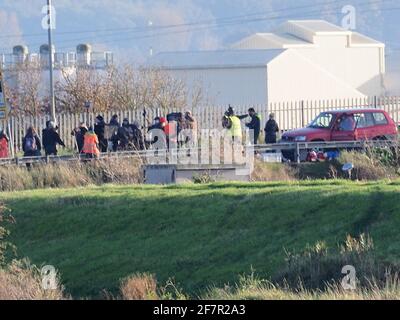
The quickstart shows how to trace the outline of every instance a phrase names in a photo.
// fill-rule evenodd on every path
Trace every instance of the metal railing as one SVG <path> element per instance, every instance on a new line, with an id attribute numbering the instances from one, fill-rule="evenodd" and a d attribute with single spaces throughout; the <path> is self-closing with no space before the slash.
<path id="1" fill-rule="evenodd" d="M 287 143 L 267 144 L 245 147 L 246 151 L 261 153 L 268 152 L 274 152 L 293 151 L 296 163 L 301 163 L 301 152 L 317 149 L 320 150 L 366 150 L 372 148 L 378 148 L 382 149 L 393 148 L 399 149 L 399 140 L 388 140 L 386 141 L 355 141 L 309 142 Z M 202 148 L 179 148 L 181 149 L 163 150 L 155 150 L 153 149 L 141 151 L 112 152 L 106 153 L 102 153 L 98 159 L 115 159 L 129 158 L 152 159 L 152 157 L 157 157 L 165 159 L 165 163 L 157 163 L 160 164 L 171 164 L 167 161 L 170 159 L 179 160 L 180 156 L 187 158 L 187 152 L 201 154 Z M 76 155 L 58 156 L 20 157 L 0 159 L 0 166 L 11 165 L 46 164 L 63 162 L 82 161 L 96 161 L 97 159 L 89 159 L 83 154 L 74 154 Z"/>
<path id="2" fill-rule="evenodd" d="M 88 53 L 84 60 L 81 55 L 74 52 L 58 52 L 54 53 L 54 69 L 60 69 L 70 67 L 87 67 L 89 66 L 98 69 L 102 69 L 114 65 L 114 57 L 112 52 L 106 51 L 102 52 L 94 52 Z M 6 54 L 0 54 L 0 69 L 6 70 L 14 67 L 22 63 L 29 62 L 37 64 L 44 69 L 49 67 L 48 54 L 32 53 L 24 55 Z"/>
<path id="3" fill-rule="evenodd" d="M 387 111 L 396 123 L 400 124 L 400 97 L 371 97 L 363 99 L 344 99 L 321 101 L 311 101 L 275 103 L 255 106 L 253 105 L 235 106 L 235 110 L 238 115 L 246 114 L 250 107 L 254 107 L 262 119 L 262 129 L 268 119 L 270 113 L 274 113 L 281 131 L 286 131 L 303 127 L 312 121 L 321 112 L 337 109 L 370 108 L 378 108 Z M 29 126 L 33 126 L 40 132 L 42 128 L 45 128 L 45 124 L 49 117 L 45 115 L 38 116 L 20 115 L 14 115 L 9 118 L 8 122 L 4 120 L 0 120 L 0 128 L 7 128 L 7 123 L 10 123 L 11 135 L 16 153 L 22 150 L 22 140 Z M 75 141 L 71 133 L 73 129 L 79 126 L 80 122 L 84 122 L 88 125 L 92 125 L 97 114 L 91 111 L 87 112 L 82 105 L 82 112 L 77 114 L 63 113 L 57 114 L 57 122 L 60 128 L 59 134 L 69 149 L 75 147 Z M 170 112 L 186 111 L 173 108 L 163 109 L 155 108 L 141 108 L 121 110 L 110 110 L 106 112 L 101 112 L 107 122 L 111 119 L 112 115 L 117 114 L 120 120 L 128 118 L 131 123 L 138 121 L 142 127 L 147 127 L 148 123 L 143 118 L 143 112 L 146 111 L 147 116 L 147 120 L 151 120 L 158 116 L 164 116 Z M 193 114 L 197 121 L 199 130 L 204 129 L 222 129 L 222 117 L 228 106 L 210 106 L 199 107 L 192 110 Z"/>

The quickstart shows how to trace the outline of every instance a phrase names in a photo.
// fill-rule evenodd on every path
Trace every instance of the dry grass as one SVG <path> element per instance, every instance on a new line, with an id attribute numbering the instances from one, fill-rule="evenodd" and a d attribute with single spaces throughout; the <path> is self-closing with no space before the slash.
<path id="1" fill-rule="evenodd" d="M 157 292 L 157 282 L 154 276 L 149 274 L 136 274 L 122 281 L 120 289 L 123 300 L 158 300 L 159 298 Z"/>
<path id="2" fill-rule="evenodd" d="M 390 179 L 398 177 L 395 168 L 391 166 L 386 166 L 376 157 L 372 155 L 368 155 L 364 153 L 358 152 L 348 152 L 346 151 L 341 153 L 339 160 L 340 165 L 344 165 L 346 163 L 351 163 L 354 165 L 354 169 L 352 173 L 352 178 L 356 180 L 364 180 L 368 181 L 371 180 Z"/>
<path id="3" fill-rule="evenodd" d="M 336 284 L 327 286 L 322 290 L 309 290 L 302 288 L 294 290 L 286 286 L 278 286 L 269 281 L 256 278 L 254 275 L 246 277 L 242 277 L 239 284 L 233 287 L 227 286 L 223 289 L 215 288 L 211 289 L 203 298 L 207 300 L 286 300 L 341 300 L 355 300 L 359 301 L 364 300 L 400 300 L 400 283 L 398 275 L 389 277 L 385 285 L 381 286 L 372 281 L 365 287 L 360 287 L 355 290 L 344 290 L 340 284 Z"/>
<path id="4" fill-rule="evenodd" d="M 287 165 L 282 164 L 278 163 L 277 164 L 271 163 L 264 163 L 260 160 L 256 160 L 253 173 L 252 172 L 251 180 L 255 182 L 281 181 L 292 181 L 296 180 L 296 174 L 294 169 Z"/>
<path id="5" fill-rule="evenodd" d="M 5 167 L 0 167 L 0 191 L 17 191 L 44 188 L 57 188 L 78 187 L 90 185 L 100 185 L 105 183 L 128 184 L 137 184 L 143 182 L 143 176 L 140 168 L 141 162 L 136 159 L 117 159 L 104 159 L 88 163 L 76 162 L 53 164 L 39 164 L 35 165 L 29 170 L 24 167 L 11 166 Z"/>
<path id="6" fill-rule="evenodd" d="M 61 300 L 66 299 L 61 288 L 54 290 L 45 290 L 42 285 L 42 279 L 39 271 L 37 268 L 23 262 L 18 262 L 14 261 L 10 266 L 0 270 L 0 300 Z"/>

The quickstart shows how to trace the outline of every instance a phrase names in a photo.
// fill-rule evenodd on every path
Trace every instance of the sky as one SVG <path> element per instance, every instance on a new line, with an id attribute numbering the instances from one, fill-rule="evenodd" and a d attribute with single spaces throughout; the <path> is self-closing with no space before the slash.
<path id="1" fill-rule="evenodd" d="M 355 8 L 355 27 L 357 31 L 386 43 L 388 55 L 400 54 L 400 0 L 395 0 L 225 0 L 52 0 L 56 11 L 56 26 L 54 33 L 55 49 L 60 52 L 73 51 L 78 43 L 91 43 L 96 51 L 113 51 L 117 60 L 132 62 L 144 61 L 149 55 L 151 47 L 154 53 L 167 51 L 223 49 L 244 37 L 256 32 L 269 32 L 285 21 L 291 19 L 324 19 L 340 26 L 345 15 L 342 11 L 343 7 L 350 5 Z M 13 45 L 22 44 L 28 45 L 31 52 L 37 52 L 40 45 L 47 42 L 47 31 L 42 28 L 42 20 L 45 15 L 41 11 L 47 0 L 0 0 L 0 52 L 11 52 Z"/>

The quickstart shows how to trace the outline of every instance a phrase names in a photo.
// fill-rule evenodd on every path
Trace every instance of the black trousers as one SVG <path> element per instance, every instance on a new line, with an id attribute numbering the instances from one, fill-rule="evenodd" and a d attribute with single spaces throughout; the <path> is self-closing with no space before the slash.
<path id="1" fill-rule="evenodd" d="M 265 139 L 266 144 L 276 144 L 277 142 L 277 135 L 267 135 Z"/>

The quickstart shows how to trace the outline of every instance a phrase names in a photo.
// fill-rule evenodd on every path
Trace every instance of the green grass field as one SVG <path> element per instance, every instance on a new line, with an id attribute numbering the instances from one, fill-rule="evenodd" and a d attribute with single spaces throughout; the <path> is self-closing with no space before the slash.
<path id="1" fill-rule="evenodd" d="M 58 190 L 41 190 L 2 194 L 2 199 L 11 210 L 17 222 L 12 228 L 11 241 L 17 246 L 19 257 L 28 257 L 37 265 L 52 264 L 60 271 L 65 288 L 76 297 L 97 297 L 104 288 L 117 293 L 120 279 L 137 272 L 153 272 L 161 283 L 171 278 L 185 291 L 195 297 L 211 286 L 237 282 L 239 274 L 249 274 L 253 267 L 259 275 L 266 277 L 274 275 L 284 263 L 285 249 L 301 251 L 307 245 L 322 240 L 333 246 L 342 241 L 348 234 L 356 236 L 362 232 L 368 232 L 374 240 L 377 252 L 382 259 L 395 263 L 400 262 L 400 182 L 357 183 L 340 181 L 312 181 L 314 182 L 192 185 L 163 187 L 153 186 L 111 186 Z"/>

